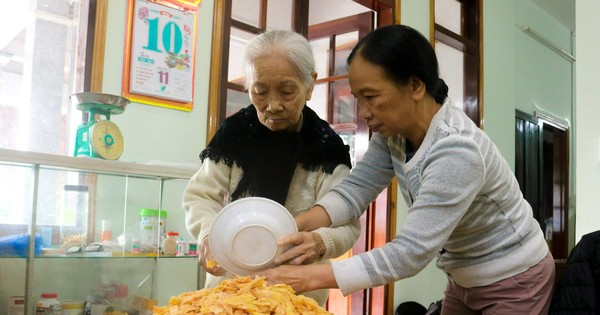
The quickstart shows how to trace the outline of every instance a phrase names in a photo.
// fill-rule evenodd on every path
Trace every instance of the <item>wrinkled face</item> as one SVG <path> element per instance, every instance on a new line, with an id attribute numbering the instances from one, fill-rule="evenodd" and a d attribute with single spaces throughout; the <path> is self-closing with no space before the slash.
<path id="1" fill-rule="evenodd" d="M 391 136 L 401 134 L 405 134 L 410 126 L 411 121 L 415 116 L 415 108 L 411 92 L 411 85 L 399 86 L 389 78 L 387 76 L 381 67 L 367 61 L 358 54 L 353 60 L 349 67 L 349 82 L 352 93 L 358 101 L 359 111 L 359 116 L 367 121 L 368 126 L 372 131 L 380 133 L 385 136 Z"/>
<path id="2" fill-rule="evenodd" d="M 254 72 L 254 80 L 250 88 L 249 95 L 251 100 L 257 111 L 258 117 L 261 123 L 272 131 L 285 131 L 292 132 L 297 130 L 301 119 L 301 114 L 306 101 L 310 99 L 312 91 L 312 87 L 305 85 L 297 74 L 291 63 L 281 56 L 273 55 L 255 60 L 253 64 Z M 316 72 L 312 77 L 316 79 Z"/>

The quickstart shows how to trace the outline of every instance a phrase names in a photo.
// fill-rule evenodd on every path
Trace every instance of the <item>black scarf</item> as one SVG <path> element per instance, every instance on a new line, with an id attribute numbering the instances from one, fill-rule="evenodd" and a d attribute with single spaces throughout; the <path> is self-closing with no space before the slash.
<path id="1" fill-rule="evenodd" d="M 349 149 L 326 121 L 320 119 L 316 113 L 308 107 L 304 105 L 303 114 L 303 126 L 299 132 L 273 132 L 259 122 L 255 107 L 250 105 L 225 120 L 200 156 L 201 161 L 208 158 L 216 162 L 223 161 L 226 165 L 231 166 L 235 163 L 243 169 L 243 175 L 236 189 L 231 196 L 231 200 L 235 200 L 242 196 L 247 195 L 269 198 L 284 205 L 287 197 L 291 180 L 298 162 L 306 171 L 317 171 L 320 167 L 326 173 L 331 174 L 339 164 L 344 164 L 351 168 Z"/>

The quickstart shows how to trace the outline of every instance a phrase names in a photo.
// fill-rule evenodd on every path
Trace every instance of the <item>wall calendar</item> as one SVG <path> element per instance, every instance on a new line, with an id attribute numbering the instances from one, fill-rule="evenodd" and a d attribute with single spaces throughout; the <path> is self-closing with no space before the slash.
<path id="1" fill-rule="evenodd" d="M 168 0 L 128 0 L 128 17 L 124 58 L 122 95 L 131 101 L 146 104 L 188 111 L 193 109 L 195 53 L 197 17 L 197 8 L 200 1 Z"/>

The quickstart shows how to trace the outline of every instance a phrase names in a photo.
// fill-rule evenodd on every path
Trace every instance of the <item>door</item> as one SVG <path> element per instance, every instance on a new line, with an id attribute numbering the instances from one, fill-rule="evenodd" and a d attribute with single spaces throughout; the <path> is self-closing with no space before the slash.
<path id="1" fill-rule="evenodd" d="M 568 254 L 568 152 L 568 126 L 551 118 L 540 115 L 534 116 L 517 110 L 515 140 L 516 150 L 515 173 L 525 199 L 530 203 L 533 209 L 534 216 L 539 222 L 553 256 L 555 260 L 566 259 Z"/>

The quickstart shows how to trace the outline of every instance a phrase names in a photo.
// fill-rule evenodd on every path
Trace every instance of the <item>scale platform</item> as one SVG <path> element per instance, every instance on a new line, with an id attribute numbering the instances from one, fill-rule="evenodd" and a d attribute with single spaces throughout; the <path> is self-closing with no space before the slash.
<path id="1" fill-rule="evenodd" d="M 125 108 L 130 102 L 129 100 L 123 97 L 115 95 L 91 92 L 82 92 L 73 94 L 70 96 L 71 102 L 75 105 L 77 109 L 86 112 L 93 111 L 96 113 L 101 115 L 120 114 L 124 112 Z"/>

